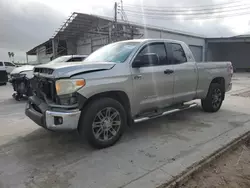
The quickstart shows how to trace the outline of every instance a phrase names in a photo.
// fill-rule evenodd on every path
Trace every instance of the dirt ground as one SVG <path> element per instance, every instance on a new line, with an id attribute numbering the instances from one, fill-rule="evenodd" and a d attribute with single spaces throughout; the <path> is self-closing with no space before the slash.
<path id="1" fill-rule="evenodd" d="M 193 177 L 187 182 L 178 188 L 250 188 L 250 141 L 248 141 L 234 149 L 232 152 L 226 153 L 201 171 L 193 175 Z"/>

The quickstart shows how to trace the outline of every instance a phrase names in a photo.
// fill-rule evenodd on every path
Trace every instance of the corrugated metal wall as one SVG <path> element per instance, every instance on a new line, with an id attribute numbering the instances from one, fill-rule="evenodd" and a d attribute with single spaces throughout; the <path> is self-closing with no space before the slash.
<path id="1" fill-rule="evenodd" d="M 46 54 L 46 47 L 44 46 L 40 46 L 42 47 L 37 48 L 37 63 L 42 63 L 42 64 L 50 62 L 50 58 L 52 57 L 52 54 Z"/>
<path id="2" fill-rule="evenodd" d="M 143 35 L 141 36 L 136 36 L 133 38 L 159 38 L 168 39 L 179 40 L 184 42 L 189 45 L 194 46 L 196 46 L 200 49 L 195 48 L 193 52 L 199 61 L 202 61 L 205 53 L 204 51 L 205 45 L 205 39 L 202 38 L 189 36 L 176 33 L 173 33 L 162 30 L 147 28 L 146 29 L 142 27 L 143 28 L 139 28 L 139 32 Z M 92 38 L 92 42 L 90 38 L 82 38 L 77 41 L 77 53 L 80 54 L 89 54 L 93 51 L 106 44 L 108 44 L 108 38 L 106 36 L 100 37 Z M 201 53 L 200 55 L 200 51 L 201 49 Z"/>
<path id="3" fill-rule="evenodd" d="M 245 69 L 250 70 L 250 54 L 249 56 L 250 43 L 236 42 L 225 42 L 227 43 L 220 42 L 216 43 L 212 43 L 208 44 L 208 48 L 207 59 L 209 61 L 231 61 L 233 65 L 234 69 L 243 70 L 241 69 L 247 70 Z"/>
<path id="4" fill-rule="evenodd" d="M 105 36 L 98 36 L 100 37 L 95 37 L 86 39 L 82 38 L 77 41 L 77 54 L 81 54 L 88 55 L 99 48 L 107 44 L 108 44 L 108 38 Z"/>
<path id="5" fill-rule="evenodd" d="M 77 46 L 77 54 L 86 55 L 87 55 L 91 53 L 91 40 L 89 39 L 84 39 L 82 38 L 78 40 L 76 44 Z"/>

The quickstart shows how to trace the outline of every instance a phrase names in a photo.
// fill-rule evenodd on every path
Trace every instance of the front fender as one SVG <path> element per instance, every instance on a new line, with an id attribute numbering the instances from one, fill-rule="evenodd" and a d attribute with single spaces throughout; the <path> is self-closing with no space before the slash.
<path id="1" fill-rule="evenodd" d="M 120 77 L 104 78 L 98 79 L 94 79 L 86 80 L 86 83 L 85 87 L 82 88 L 77 92 L 87 98 L 89 98 L 97 94 L 110 91 L 124 91 L 129 96 L 133 95 L 132 94 L 132 84 L 130 78 L 129 78 L 125 76 L 118 76 Z"/>

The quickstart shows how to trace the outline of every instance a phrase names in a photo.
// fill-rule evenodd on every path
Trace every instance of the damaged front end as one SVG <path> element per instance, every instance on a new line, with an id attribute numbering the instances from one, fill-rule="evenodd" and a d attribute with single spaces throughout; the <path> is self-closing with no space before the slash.
<path id="1" fill-rule="evenodd" d="M 33 92 L 33 96 L 29 97 L 25 112 L 27 116 L 39 125 L 47 129 L 52 130 L 59 130 L 68 131 L 77 129 L 78 123 L 80 116 L 81 112 L 80 110 L 81 106 L 85 100 L 84 98 L 75 92 L 71 94 L 58 96 L 56 90 L 56 79 L 47 75 L 48 76 L 41 76 L 46 74 L 43 73 L 41 74 L 35 74 L 31 84 Z"/>
<path id="2" fill-rule="evenodd" d="M 44 101 L 47 105 L 53 108 L 57 108 L 70 109 L 79 108 L 80 105 L 81 107 L 82 96 L 80 95 L 76 92 L 68 94 L 58 96 L 56 90 L 56 85 L 55 87 L 56 81 L 56 79 L 43 77 L 34 76 L 34 78 L 32 80 L 31 84 L 33 92 L 33 95 Z"/>
<path id="3" fill-rule="evenodd" d="M 26 108 L 25 112 L 28 117 L 36 123 L 41 126 L 47 129 L 56 131 L 59 130 L 76 130 L 78 126 L 78 123 L 83 107 L 88 99 L 79 93 L 78 90 L 84 87 L 86 83 L 84 78 L 80 77 L 81 74 L 94 72 L 108 70 L 114 67 L 114 63 L 106 62 L 108 63 L 91 63 L 91 64 L 79 62 L 69 64 L 65 63 L 48 65 L 41 65 L 34 68 L 34 77 L 31 84 L 33 92 L 33 96 L 29 97 Z M 78 79 L 73 77 L 78 75 Z"/>

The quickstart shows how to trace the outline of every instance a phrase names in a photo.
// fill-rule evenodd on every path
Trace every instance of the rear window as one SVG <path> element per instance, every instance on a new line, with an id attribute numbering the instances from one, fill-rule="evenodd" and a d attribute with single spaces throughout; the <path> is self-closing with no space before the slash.
<path id="1" fill-rule="evenodd" d="M 173 43 L 168 44 L 170 45 L 172 51 L 173 59 L 173 64 L 178 64 L 182 63 L 187 62 L 187 59 L 184 51 L 181 45 L 179 44 Z"/>

